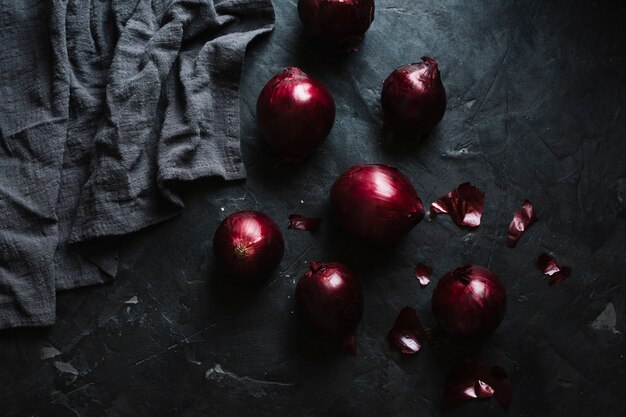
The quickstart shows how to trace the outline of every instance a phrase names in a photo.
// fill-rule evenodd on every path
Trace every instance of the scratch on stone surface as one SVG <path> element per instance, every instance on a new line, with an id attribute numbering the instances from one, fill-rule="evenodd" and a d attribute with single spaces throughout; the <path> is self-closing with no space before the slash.
<path id="1" fill-rule="evenodd" d="M 411 16 L 415 16 L 414 14 L 410 13 L 405 9 L 400 7 L 394 6 L 387 6 L 389 7 L 384 7 L 380 10 L 392 12 L 404 15 Z"/>
<path id="2" fill-rule="evenodd" d="M 617 321 L 616 312 L 613 303 L 610 302 L 606 304 L 605 308 L 595 320 L 590 324 L 593 329 L 605 331 L 610 331 L 614 334 L 620 334 L 621 332 L 616 329 Z"/>
<path id="3" fill-rule="evenodd" d="M 571 177 L 576 174 L 576 172 L 572 172 L 563 177 L 559 179 L 558 178 L 558 182 L 562 183 L 563 182 Z"/>
<path id="4" fill-rule="evenodd" d="M 500 354 L 510 361 L 516 366 L 519 366 L 519 361 L 517 360 L 512 356 L 506 352 L 506 349 L 501 349 Z"/>
<path id="5" fill-rule="evenodd" d="M 165 353 L 178 347 L 188 342 L 192 338 L 217 325 L 216 323 L 213 323 L 201 329 L 189 336 L 184 338 L 168 347 L 154 354 L 148 356 L 142 359 L 127 367 L 127 369 L 131 369 L 158 357 Z"/>
<path id="6" fill-rule="evenodd" d="M 572 370 L 577 374 L 583 379 L 590 383 L 597 383 L 597 381 L 586 373 L 581 367 L 579 369 L 580 363 L 575 360 L 571 358 L 567 355 L 556 350 L 553 345 L 550 350 L 555 355 L 566 364 Z"/>
<path id="7" fill-rule="evenodd" d="M 258 384 L 264 385 L 285 386 L 293 386 L 293 383 L 289 382 L 290 383 L 276 381 L 266 380 L 257 379 L 246 376 L 240 376 L 232 372 L 224 370 L 218 362 L 215 366 L 207 370 L 205 374 L 205 379 L 220 382 L 228 378 L 240 382 Z"/>
<path id="8" fill-rule="evenodd" d="M 258 206 L 259 204 L 254 194 L 246 187 L 245 189 L 246 195 L 247 196 L 249 196 L 254 202 L 254 204 Z"/>
<path id="9" fill-rule="evenodd" d="M 288 265 L 285 269 L 281 271 L 281 274 L 285 275 L 285 272 L 289 271 L 291 267 L 301 260 L 304 255 L 310 250 L 313 245 L 310 245 L 297 255 L 296 259 Z"/>
<path id="10" fill-rule="evenodd" d="M 556 159 L 560 159 L 559 155 L 553 150 L 543 138 L 543 137 L 538 134 L 533 125 L 529 123 L 530 129 L 534 136 L 539 139 L 542 143 L 548 150 Z"/>
<path id="11" fill-rule="evenodd" d="M 496 219 L 496 223 L 494 236 L 492 240 L 492 244 L 487 264 L 487 268 L 489 268 L 491 263 L 498 235 L 499 227 L 499 220 L 501 212 L 501 208 L 502 206 L 503 205 L 499 204 Z"/>
<path id="12" fill-rule="evenodd" d="M 157 348 L 162 350 L 163 349 L 161 345 L 158 342 L 152 335 L 148 335 L 149 339 L 152 341 L 153 345 L 157 347 Z M 152 330 L 156 331 L 157 330 L 153 328 L 155 327 L 149 326 Z"/>
<path id="13" fill-rule="evenodd" d="M 615 113 L 614 117 L 611 124 L 613 126 L 616 124 L 619 117 L 621 113 L 621 108 L 622 108 L 621 104 L 619 104 L 617 109 Z"/>
<path id="14" fill-rule="evenodd" d="M 535 4 L 535 5 L 532 16 L 531 15 L 530 23 L 534 23 L 533 22 L 535 19 L 536 18 L 540 3 L 541 3 L 541 0 L 538 0 Z"/>
<path id="15" fill-rule="evenodd" d="M 460 103 L 453 106 L 449 106 L 446 111 L 449 112 L 453 110 L 457 109 L 461 107 L 466 107 L 467 109 L 471 109 L 477 100 L 475 99 L 477 98 L 471 98 L 464 101 L 461 97 L 457 97 L 462 101 Z"/>
<path id="16" fill-rule="evenodd" d="M 506 145 L 508 141 L 508 134 L 509 118 L 510 114 L 509 109 L 509 93 L 508 74 L 506 77 L 506 84 L 505 82 L 506 88 L 506 93 L 505 97 L 506 101 L 505 114 L 505 121 L 504 144 L 504 148 L 506 151 Z M 505 161 L 506 163 L 506 158 Z"/>
<path id="17" fill-rule="evenodd" d="M 49 345 L 47 346 L 42 346 L 40 350 L 40 358 L 43 360 L 55 357 L 63 353 L 53 346 Z"/>
<path id="18" fill-rule="evenodd" d="M 356 97 L 362 105 L 369 117 L 373 120 L 379 120 L 379 115 L 375 113 L 371 106 L 369 101 L 360 93 L 364 89 L 360 87 L 360 82 L 353 73 L 350 73 L 350 77 L 352 86 L 357 93 Z M 375 97 L 379 96 L 373 92 L 374 91 L 366 87 L 366 91 L 368 91 Z"/>
<path id="19" fill-rule="evenodd" d="M 93 382 L 88 382 L 64 394 L 67 396 L 76 392 L 80 391 L 89 386 L 96 384 Z"/>
<path id="20" fill-rule="evenodd" d="M 182 338 L 186 337 L 185 336 L 179 332 L 175 331 L 176 325 L 176 323 L 172 320 L 166 316 L 164 312 L 161 312 L 160 316 L 170 325 L 170 332 Z M 158 330 L 151 326 L 151 327 L 158 335 Z"/>
<path id="21" fill-rule="evenodd" d="M 625 205 L 626 185 L 626 178 L 619 178 L 616 183 L 616 198 L 618 203 L 623 206 Z"/>
<path id="22" fill-rule="evenodd" d="M 62 405 L 67 409 L 72 412 L 75 416 L 80 417 L 81 417 L 79 413 L 68 405 L 64 403 L 60 404 Z"/>
<path id="23" fill-rule="evenodd" d="M 486 100 L 489 96 L 494 86 L 496 81 L 499 77 L 500 73 L 505 66 L 506 59 L 514 42 L 517 33 L 517 29 L 515 29 L 512 36 L 509 40 L 505 51 L 497 67 L 493 78 L 485 94 L 482 98 L 469 124 L 471 126 L 473 126 L 478 115 L 479 115 L 482 108 Z M 467 133 L 470 129 L 466 129 L 461 139 L 461 143 L 464 140 Z"/>
<path id="24" fill-rule="evenodd" d="M 276 41 L 274 44 L 284 51 L 291 55 L 292 51 L 290 48 L 289 48 L 285 46 L 280 42 Z M 255 116 L 256 116 L 256 112 L 252 114 Z"/>

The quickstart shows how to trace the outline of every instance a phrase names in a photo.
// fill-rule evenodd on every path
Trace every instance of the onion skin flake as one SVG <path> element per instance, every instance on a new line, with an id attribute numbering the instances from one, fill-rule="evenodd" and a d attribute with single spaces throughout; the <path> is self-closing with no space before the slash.
<path id="1" fill-rule="evenodd" d="M 568 266 L 561 266 L 556 260 L 556 259 L 546 253 L 542 253 L 539 257 L 536 264 L 537 268 L 543 272 L 545 276 L 546 275 L 550 277 L 549 286 L 553 286 L 563 281 L 571 275 L 571 268 Z"/>
<path id="2" fill-rule="evenodd" d="M 291 214 L 289 217 L 289 222 L 288 229 L 303 231 L 311 231 L 309 232 L 317 231 L 321 225 L 322 219 L 320 218 L 307 217 L 302 215 L 295 214 Z"/>
<path id="3" fill-rule="evenodd" d="M 505 370 L 499 366 L 492 366 L 476 362 L 466 359 L 458 364 L 453 371 L 448 374 L 444 388 L 444 396 L 447 401 L 453 403 L 475 399 L 486 399 L 492 397 L 496 399 L 504 408 L 508 408 L 511 403 L 511 397 L 509 380 Z"/>
<path id="4" fill-rule="evenodd" d="M 510 248 L 514 248 L 524 232 L 529 228 L 538 220 L 532 204 L 529 200 L 524 200 L 522 204 L 522 208 L 514 214 L 514 216 L 509 226 L 506 245 Z"/>
<path id="5" fill-rule="evenodd" d="M 422 288 L 426 287 L 430 282 L 433 271 L 431 267 L 421 263 L 419 263 L 415 266 L 414 271 L 415 277 L 419 281 Z"/>
<path id="6" fill-rule="evenodd" d="M 432 218 L 439 214 L 449 214 L 457 225 L 472 228 L 477 228 L 480 224 L 483 210 L 485 194 L 481 190 L 467 182 L 460 185 L 455 189 L 431 204 L 430 211 L 430 217 Z"/>
<path id="7" fill-rule="evenodd" d="M 388 341 L 392 346 L 403 354 L 414 354 L 420 351 L 424 343 L 430 339 L 428 332 L 419 319 L 415 309 L 407 306 L 401 310 L 396 319 L 393 327 L 388 334 Z"/>

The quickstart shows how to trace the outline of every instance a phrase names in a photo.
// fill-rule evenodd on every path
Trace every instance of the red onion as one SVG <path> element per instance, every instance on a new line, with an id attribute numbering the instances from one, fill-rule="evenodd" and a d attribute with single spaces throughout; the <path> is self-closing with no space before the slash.
<path id="1" fill-rule="evenodd" d="M 501 281 L 489 269 L 476 265 L 467 265 L 455 269 L 447 273 L 438 283 L 432 298 L 432 305 L 434 314 L 441 327 L 450 334 L 465 337 L 474 337 L 486 335 L 494 331 L 503 319 L 506 309 L 506 291 Z"/>
<path id="2" fill-rule="evenodd" d="M 382 92 L 381 103 L 386 124 L 396 133 L 401 136 L 406 136 L 418 139 L 433 129 L 442 119 L 446 109 L 446 94 L 440 75 L 437 62 L 433 59 L 426 56 L 422 57 L 423 62 L 410 64 L 400 67 L 393 71 L 384 82 Z"/>
<path id="3" fill-rule="evenodd" d="M 333 45 L 344 48 L 348 51 L 355 51 L 357 46 L 362 40 L 366 32 L 374 19 L 375 4 L 373 0 L 298 0 L 298 13 L 301 21 L 304 25 L 313 35 L 321 38 Z"/>
<path id="4" fill-rule="evenodd" d="M 228 274 L 234 278 L 257 282 L 264 278 L 279 265 L 284 253 L 284 240 L 279 227 L 274 221 L 264 214 L 256 211 L 241 211 L 232 214 L 222 221 L 215 233 L 213 241 L 213 247 L 215 255 Z"/>
<path id="5" fill-rule="evenodd" d="M 359 281 L 348 267 L 340 263 L 327 263 L 309 262 L 309 268 L 299 281 L 296 288 L 296 303 L 299 316 L 310 326 L 328 336 L 334 337 L 347 338 L 353 335 L 362 315 L 363 307 L 363 295 Z"/>
<path id="6" fill-rule="evenodd" d="M 287 161 L 299 162 L 314 152 L 324 141 L 330 132 L 334 123 L 336 109 L 333 97 L 321 83 L 309 77 L 306 73 L 295 67 L 287 67 L 267 83 L 259 95 L 257 103 L 257 122 L 262 134 L 275 151 Z"/>
<path id="7" fill-rule="evenodd" d="M 348 232 L 367 241 L 380 244 L 393 242 L 411 230 L 424 217 L 424 209 L 422 203 L 408 178 L 396 169 L 385 165 L 373 164 L 360 164 L 352 167 L 345 172 L 337 179 L 332 187 L 330 196 L 332 208 L 336 221 Z"/>

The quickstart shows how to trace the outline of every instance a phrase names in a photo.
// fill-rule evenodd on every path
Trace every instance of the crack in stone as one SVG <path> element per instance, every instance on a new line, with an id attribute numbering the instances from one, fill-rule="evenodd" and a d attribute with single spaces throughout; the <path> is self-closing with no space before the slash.
<path id="1" fill-rule="evenodd" d="M 207 370 L 205 374 L 205 380 L 212 380 L 217 382 L 221 382 L 227 379 L 231 379 L 239 382 L 265 385 L 286 386 L 292 386 L 294 383 L 289 383 L 276 381 L 257 379 L 246 376 L 241 376 L 229 371 L 224 370 L 218 362 L 215 366 Z"/>

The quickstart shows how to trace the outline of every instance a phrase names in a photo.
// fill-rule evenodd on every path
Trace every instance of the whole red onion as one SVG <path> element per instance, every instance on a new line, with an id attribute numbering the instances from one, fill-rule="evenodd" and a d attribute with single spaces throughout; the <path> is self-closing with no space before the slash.
<path id="1" fill-rule="evenodd" d="M 495 330 L 502 320 L 505 314 L 507 302 L 505 288 L 499 278 L 486 268 L 476 265 L 466 265 L 455 269 L 447 273 L 438 283 L 432 298 L 432 305 L 434 314 L 441 327 L 450 334 L 469 338 L 487 335 Z"/>
<path id="2" fill-rule="evenodd" d="M 306 73 L 295 67 L 287 67 L 267 83 L 259 95 L 257 103 L 257 122 L 262 134 L 275 151 L 286 160 L 293 162 L 298 162 L 310 155 L 322 144 L 330 132 L 334 123 L 336 109 L 333 97 L 321 83 L 309 77 Z"/>
<path id="3" fill-rule="evenodd" d="M 335 218 L 343 229 L 352 234 L 370 242 L 380 244 L 393 242 L 411 230 L 424 217 L 424 209 L 422 203 L 409 179 L 395 168 L 378 164 L 359 164 L 350 168 L 337 179 L 331 189 L 330 198 L 332 210 Z"/>
<path id="4" fill-rule="evenodd" d="M 215 255 L 228 274 L 234 278 L 255 282 L 260 281 L 279 265 L 284 253 L 284 240 L 279 227 L 273 220 L 263 213 L 252 211 L 242 211 L 231 214 L 223 220 L 214 234 L 213 247 Z"/>
<path id="5" fill-rule="evenodd" d="M 296 289 L 296 304 L 299 316 L 309 325 L 326 335 L 334 337 L 348 337 L 354 333 L 362 315 L 363 309 L 363 294 L 359 281 L 348 267 L 340 263 L 327 263 L 309 262 L 309 268 L 298 282 Z"/>
<path id="6" fill-rule="evenodd" d="M 437 62 L 431 58 L 424 56 L 421 63 L 415 63 L 399 67 L 390 74 L 383 84 L 381 103 L 386 124 L 397 134 L 418 139 L 433 129 L 442 119 L 446 109 L 446 93 L 440 75 Z"/>
<path id="7" fill-rule="evenodd" d="M 365 33 L 369 28 L 374 18 L 375 5 L 374 0 L 298 0 L 298 13 L 301 21 L 312 34 L 323 39 L 329 43 L 344 48 L 349 51 L 354 51 L 363 38 Z"/>

